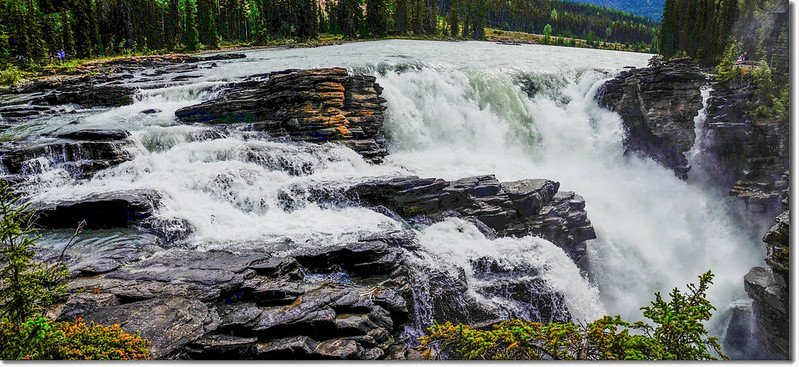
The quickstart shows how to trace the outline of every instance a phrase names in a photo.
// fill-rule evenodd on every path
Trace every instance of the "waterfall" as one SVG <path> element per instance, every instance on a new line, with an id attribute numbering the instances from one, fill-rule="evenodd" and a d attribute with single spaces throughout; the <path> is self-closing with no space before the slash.
<path id="1" fill-rule="evenodd" d="M 39 162 L 40 172 L 30 175 L 26 195 L 35 202 L 56 202 L 99 192 L 153 188 L 162 196 L 156 215 L 188 224 L 194 231 L 178 245 L 206 249 L 269 249 L 273 243 L 312 248 L 353 241 L 366 236 L 401 230 L 411 230 L 419 247 L 408 255 L 423 281 L 415 287 L 417 328 L 431 321 L 430 297 L 438 291 L 424 284 L 433 270 L 466 279 L 468 296 L 484 308 L 505 316 L 535 316 L 526 301 L 487 287 L 485 275 L 475 266 L 487 261 L 501 269 L 507 277 L 525 279 L 560 296 L 572 319 L 590 321 L 606 313 L 620 314 L 629 321 L 641 320 L 640 307 L 649 304 L 653 293 L 691 282 L 709 269 L 717 275 L 708 297 L 720 310 L 745 298 L 742 276 L 763 259 L 759 238 L 742 225 L 733 205 L 701 180 L 682 181 L 652 160 L 624 154 L 624 130 L 618 115 L 599 106 L 594 99 L 597 88 L 611 75 L 606 71 L 592 69 L 597 66 L 613 71 L 627 65 L 644 65 L 648 55 L 536 46 L 510 48 L 482 43 L 434 43 L 400 41 L 364 43 L 312 49 L 250 52 L 246 61 L 220 62 L 219 68 L 198 70 L 199 80 L 162 86 L 144 84 L 133 105 L 82 112 L 68 119 L 54 117 L 42 131 L 40 122 L 19 128 L 19 133 L 45 133 L 90 128 L 130 130 L 132 160 L 100 172 L 88 180 L 74 180 L 50 162 Z M 226 80 L 280 69 L 340 65 L 376 75 L 389 105 L 384 129 L 391 152 L 383 165 L 371 165 L 349 148 L 332 144 L 317 145 L 276 140 L 243 127 L 182 126 L 174 117 L 175 110 L 212 98 Z M 450 179 L 494 173 L 502 181 L 542 177 L 560 182 L 562 191 L 574 191 L 586 198 L 586 209 L 599 237 L 589 243 L 586 257 L 579 267 L 552 243 L 536 237 L 487 239 L 473 224 L 456 219 L 412 228 L 394 218 L 363 207 L 311 200 L 315 191 L 337 192 L 370 178 L 413 175 Z M 723 321 L 718 316 L 711 321 L 714 332 L 721 335 Z"/>

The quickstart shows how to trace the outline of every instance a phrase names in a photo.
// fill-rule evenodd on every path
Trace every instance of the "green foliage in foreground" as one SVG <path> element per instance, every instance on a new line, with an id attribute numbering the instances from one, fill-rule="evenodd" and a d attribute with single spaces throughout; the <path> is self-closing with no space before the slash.
<path id="1" fill-rule="evenodd" d="M 4 181 L 0 181 L 0 360 L 19 359 L 143 359 L 149 357 L 148 342 L 136 335 L 128 334 L 117 325 L 108 326 L 84 323 L 81 319 L 71 322 L 54 322 L 44 317 L 47 308 L 63 299 L 68 272 L 60 259 L 52 264 L 34 261 L 34 250 L 36 238 L 31 213 L 26 204 L 21 204 L 19 198 Z"/>
<path id="2" fill-rule="evenodd" d="M 435 324 L 428 329 L 428 335 L 421 337 L 420 349 L 426 357 L 431 358 L 434 350 L 451 358 L 474 360 L 703 360 L 728 359 L 722 352 L 717 338 L 709 336 L 702 322 L 709 319 L 714 308 L 706 298 L 706 291 L 712 282 L 713 274 L 709 271 L 699 277 L 699 284 L 689 284 L 687 294 L 676 288 L 669 294 L 671 301 L 665 301 L 659 292 L 655 294 L 655 300 L 648 306 L 642 308 L 643 314 L 650 322 L 628 323 L 619 316 L 607 316 L 586 325 L 572 322 L 545 324 L 522 320 L 508 320 L 493 326 L 491 330 L 475 329 L 467 325 L 456 325 L 451 323 Z"/>

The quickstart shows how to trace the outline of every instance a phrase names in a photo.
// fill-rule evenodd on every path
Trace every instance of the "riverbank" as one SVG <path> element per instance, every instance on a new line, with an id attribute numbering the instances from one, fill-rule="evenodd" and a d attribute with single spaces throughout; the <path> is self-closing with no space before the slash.
<path id="1" fill-rule="evenodd" d="M 20 68 L 13 64 L 9 64 L 6 69 L 0 71 L 0 87 L 14 85 L 20 81 L 66 75 L 86 75 L 100 71 L 106 64 L 119 62 L 123 60 L 146 63 L 148 59 L 155 58 L 159 59 L 175 57 L 206 55 L 227 52 L 239 52 L 269 49 L 302 48 L 309 48 L 381 40 L 419 40 L 451 42 L 473 41 L 462 37 L 432 37 L 392 36 L 384 38 L 365 38 L 351 39 L 340 35 L 322 34 L 317 39 L 305 41 L 297 41 L 293 39 L 283 39 L 271 40 L 264 44 L 250 44 L 246 43 L 224 44 L 219 48 L 194 51 L 155 51 L 144 53 L 136 52 L 120 55 L 104 56 L 87 59 L 78 59 L 66 61 L 59 64 L 50 64 L 29 69 Z M 510 45 L 535 44 L 582 48 L 595 48 L 605 50 L 633 52 L 648 52 L 648 50 L 641 50 L 632 45 L 600 42 L 594 43 L 582 39 L 551 37 L 548 42 L 543 35 L 520 32 L 505 31 L 488 28 L 486 32 L 485 42 L 489 42 Z"/>

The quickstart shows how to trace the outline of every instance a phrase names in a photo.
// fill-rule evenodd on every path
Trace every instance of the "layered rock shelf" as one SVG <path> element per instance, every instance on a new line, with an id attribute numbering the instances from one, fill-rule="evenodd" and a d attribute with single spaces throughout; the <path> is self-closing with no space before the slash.
<path id="1" fill-rule="evenodd" d="M 178 110 L 176 114 L 181 121 L 188 123 L 222 124 L 241 123 L 253 124 L 256 130 L 265 132 L 274 137 L 287 137 L 294 140 L 320 143 L 327 142 L 340 142 L 350 147 L 372 162 L 379 163 L 387 153 L 381 132 L 385 99 L 381 98 L 382 89 L 372 76 L 351 75 L 343 68 L 291 70 L 249 77 L 245 81 L 228 85 L 220 97 L 197 105 Z"/>
<path id="2" fill-rule="evenodd" d="M 385 207 L 414 222 L 429 223 L 448 217 L 460 217 L 477 222 L 494 236 L 512 236 L 521 237 L 532 235 L 547 239 L 559 246 L 576 261 L 582 258 L 586 249 L 585 241 L 597 238 L 585 211 L 585 200 L 573 192 L 558 192 L 560 183 L 542 179 L 533 179 L 501 183 L 492 175 L 467 178 L 450 182 L 440 179 L 409 177 L 361 183 L 348 190 L 347 194 L 368 205 Z"/>

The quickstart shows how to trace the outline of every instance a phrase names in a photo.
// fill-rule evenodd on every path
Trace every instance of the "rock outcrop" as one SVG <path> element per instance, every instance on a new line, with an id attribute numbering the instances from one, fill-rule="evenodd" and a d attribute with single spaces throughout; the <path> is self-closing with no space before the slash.
<path id="1" fill-rule="evenodd" d="M 748 112 L 753 102 L 753 94 L 754 86 L 749 78 L 736 83 L 715 83 L 708 102 L 705 126 L 707 132 L 704 138 L 706 167 L 722 187 L 730 187 L 730 194 L 742 198 L 751 212 L 772 216 L 779 212 L 782 193 L 788 188 L 789 152 L 789 125 L 788 121 L 753 120 Z"/>
<path id="2" fill-rule="evenodd" d="M 351 75 L 343 68 L 326 69 L 291 70 L 250 77 L 243 82 L 230 84 L 220 97 L 203 103 L 178 110 L 176 114 L 181 121 L 191 123 L 225 124 L 230 123 L 251 123 L 256 130 L 263 131 L 274 137 L 287 137 L 297 141 L 318 142 L 341 142 L 362 155 L 368 160 L 378 163 L 387 154 L 381 132 L 385 99 L 381 98 L 382 89 L 372 76 Z"/>
<path id="3" fill-rule="evenodd" d="M 4 175 L 28 175 L 40 173 L 44 170 L 56 167 L 65 169 L 75 179 L 87 179 L 99 171 L 132 159 L 129 149 L 132 144 L 128 139 L 129 133 L 121 130 L 81 130 L 38 139 L 30 142 L 26 141 L 17 141 L 0 144 L 0 162 L 2 166 Z"/>
<path id="4" fill-rule="evenodd" d="M 766 261 L 767 267 L 755 267 L 745 276 L 744 281 L 746 292 L 753 300 L 753 308 L 761 338 L 763 353 L 766 358 L 782 359 L 790 358 L 790 291 L 790 219 L 788 199 L 783 200 L 784 211 L 776 219 L 776 223 L 766 235 L 763 240 L 768 250 Z"/>
<path id="5" fill-rule="evenodd" d="M 210 67 L 214 67 L 216 61 L 244 58 L 245 54 L 235 53 L 226 53 L 206 56 L 198 56 L 178 54 L 120 58 L 86 63 L 77 68 L 81 75 L 73 76 L 60 76 L 36 79 L 4 89 L 0 89 L 0 93 L 5 97 L 0 103 L 0 130 L 6 129 L 22 121 L 54 114 L 74 111 L 73 106 L 85 108 L 125 106 L 133 103 L 135 94 L 139 87 L 129 84 L 155 81 L 151 77 L 167 74 L 178 74 L 172 81 L 177 82 L 193 78 L 198 76 L 186 74 L 199 68 L 201 64 L 206 64 Z"/>
<path id="6" fill-rule="evenodd" d="M 137 190 L 139 191 L 99 193 L 76 198 L 66 201 L 49 204 L 36 203 L 32 209 L 37 212 L 36 223 L 40 228 L 52 229 L 63 228 L 75 228 L 83 221 L 87 228 L 105 228 L 124 227 L 150 217 L 157 206 L 159 198 L 158 193 L 148 190 Z"/>
<path id="7" fill-rule="evenodd" d="M 600 104 L 620 114 L 627 133 L 625 141 L 627 150 L 650 157 L 675 172 L 678 177 L 686 179 L 690 167 L 683 153 L 690 150 L 695 141 L 694 118 L 702 106 L 700 87 L 706 84 L 706 77 L 698 67 L 686 58 L 667 62 L 657 66 L 624 70 L 601 87 L 597 94 Z"/>
<path id="8" fill-rule="evenodd" d="M 547 239 L 559 246 L 577 262 L 585 252 L 585 241 L 595 239 L 596 235 L 585 211 L 585 200 L 573 192 L 558 192 L 560 184 L 551 180 L 535 179 L 501 183 L 492 175 L 461 179 L 450 182 L 440 179 L 409 177 L 361 183 L 349 189 L 346 195 L 368 205 L 386 207 L 405 219 L 428 224 L 452 216 L 477 221 L 498 236 L 522 236 L 534 235 Z"/>

